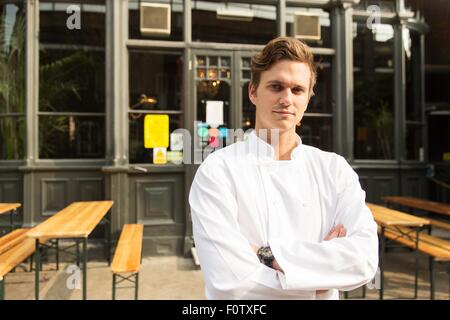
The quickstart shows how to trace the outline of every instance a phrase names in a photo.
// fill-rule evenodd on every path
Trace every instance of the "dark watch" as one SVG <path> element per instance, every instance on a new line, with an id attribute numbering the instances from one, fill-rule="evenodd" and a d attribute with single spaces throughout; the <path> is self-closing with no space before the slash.
<path id="1" fill-rule="evenodd" d="M 268 246 L 266 247 L 262 247 L 257 251 L 257 255 L 261 263 L 271 268 L 273 268 L 273 265 L 274 257 L 270 247 Z"/>

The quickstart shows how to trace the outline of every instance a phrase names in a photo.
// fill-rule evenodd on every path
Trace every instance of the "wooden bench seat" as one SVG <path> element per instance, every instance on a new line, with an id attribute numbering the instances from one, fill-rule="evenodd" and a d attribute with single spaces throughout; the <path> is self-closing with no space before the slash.
<path id="1" fill-rule="evenodd" d="M 115 299 L 116 279 L 118 277 L 135 283 L 135 300 L 138 296 L 138 276 L 141 264 L 142 254 L 143 226 L 142 224 L 125 224 L 122 230 L 115 252 L 111 267 L 113 275 L 113 300 Z M 121 275 L 125 273 L 127 274 L 131 273 L 133 275 L 126 277 Z M 136 280 L 129 280 L 134 275 Z"/>
<path id="2" fill-rule="evenodd" d="M 418 250 L 434 258 L 438 261 L 450 261 L 450 241 L 445 240 L 440 238 L 422 233 L 420 233 L 419 237 Z M 385 234 L 386 238 L 393 240 L 413 249 L 415 249 L 416 245 L 416 233 L 411 229 L 404 227 L 398 227 L 396 228 L 385 228 Z M 381 228 L 379 226 L 379 232 L 381 232 Z M 407 236 L 404 234 L 408 234 Z"/>
<path id="3" fill-rule="evenodd" d="M 27 238 L 26 233 L 31 229 L 25 228 L 20 228 L 22 229 L 17 229 L 7 234 L 0 238 L 0 255 L 1 255 L 8 250 L 13 247 Z"/>
<path id="4" fill-rule="evenodd" d="M 435 219 L 431 219 L 427 217 L 427 218 L 430 222 L 433 228 L 437 228 L 442 229 L 449 231 L 450 231 L 450 223 L 443 221 Z"/>

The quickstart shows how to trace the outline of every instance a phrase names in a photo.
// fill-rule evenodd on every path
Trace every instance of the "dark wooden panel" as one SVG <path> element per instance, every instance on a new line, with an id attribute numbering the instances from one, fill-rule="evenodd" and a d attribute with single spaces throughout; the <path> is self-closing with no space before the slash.
<path id="1" fill-rule="evenodd" d="M 79 178 L 75 179 L 77 186 L 77 193 L 76 197 L 77 201 L 87 201 L 104 200 L 104 196 L 103 179 L 101 178 Z"/>
<path id="2" fill-rule="evenodd" d="M 11 178 L 12 179 L 0 179 L 0 202 L 21 202 L 21 194 L 22 194 L 20 186 L 20 180 Z"/>
<path id="3" fill-rule="evenodd" d="M 391 195 L 395 195 L 396 193 L 396 185 L 394 180 L 395 180 L 393 176 L 375 176 L 373 179 L 373 188 L 371 193 L 373 196 L 373 202 L 378 203 L 382 203 L 382 199 L 380 199 L 384 196 Z"/>
<path id="4" fill-rule="evenodd" d="M 69 179 L 65 179 L 41 179 L 41 212 L 43 216 L 47 216 L 52 215 L 58 211 L 62 209 L 70 203 L 68 198 L 69 194 L 68 186 L 69 188 Z"/>
<path id="5" fill-rule="evenodd" d="M 167 179 L 167 180 L 141 181 L 136 181 L 137 214 L 138 222 L 155 225 L 164 224 L 172 224 L 176 222 L 175 211 L 174 213 L 175 191 L 175 186 L 177 182 L 175 179 L 171 180 Z"/>

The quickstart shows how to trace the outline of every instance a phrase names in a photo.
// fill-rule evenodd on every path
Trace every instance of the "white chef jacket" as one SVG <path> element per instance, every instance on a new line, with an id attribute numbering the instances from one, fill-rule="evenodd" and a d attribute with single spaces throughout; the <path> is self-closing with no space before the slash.
<path id="1" fill-rule="evenodd" d="M 273 148 L 252 131 L 246 141 L 240 141 L 210 154 L 200 166 L 192 184 L 189 197 L 193 226 L 194 241 L 205 280 L 205 294 L 208 299 L 339 299 L 338 290 L 351 290 L 367 283 L 375 276 L 378 264 L 378 248 L 377 227 L 370 211 L 365 204 L 365 193 L 361 188 L 357 175 L 344 158 L 336 154 L 302 144 L 301 139 L 297 135 L 297 145 L 291 154 L 291 160 L 275 160 Z M 270 246 L 275 258 L 285 273 L 277 271 L 262 264 L 250 245 Z M 322 241 L 334 225 L 343 224 L 347 231 L 346 237 Z M 328 290 L 322 294 L 316 294 L 316 290 Z"/>

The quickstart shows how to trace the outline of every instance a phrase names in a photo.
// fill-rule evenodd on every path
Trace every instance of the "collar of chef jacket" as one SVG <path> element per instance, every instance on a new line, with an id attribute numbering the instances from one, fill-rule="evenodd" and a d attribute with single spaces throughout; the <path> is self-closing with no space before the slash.
<path id="1" fill-rule="evenodd" d="M 254 129 L 249 135 L 247 140 L 249 151 L 252 154 L 256 156 L 257 160 L 264 162 L 277 162 L 275 163 L 289 162 L 289 160 L 285 160 L 275 161 L 275 149 L 268 143 L 263 139 L 257 136 Z M 298 134 L 296 134 L 296 141 L 297 145 L 291 153 L 291 160 L 295 160 L 295 159 L 299 158 L 302 144 L 302 140 Z"/>

